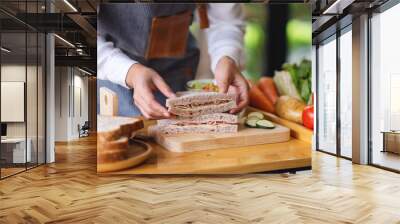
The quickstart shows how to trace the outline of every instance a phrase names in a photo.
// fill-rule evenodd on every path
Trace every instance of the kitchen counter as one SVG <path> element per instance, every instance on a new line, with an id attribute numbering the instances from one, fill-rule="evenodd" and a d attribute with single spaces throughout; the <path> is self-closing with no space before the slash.
<path id="1" fill-rule="evenodd" d="M 170 152 L 154 142 L 149 142 L 153 148 L 153 152 L 150 158 L 139 166 L 120 171 L 105 173 L 101 175 L 114 174 L 237 174 L 248 173 L 269 172 L 273 171 L 282 172 L 311 169 L 311 131 L 299 125 L 284 120 L 283 124 L 291 129 L 292 138 L 287 142 L 249 146 L 236 148 L 229 148 L 192 152 L 178 153 Z M 282 125 L 282 121 L 275 119 L 272 116 L 267 118 Z M 153 121 L 145 121 L 145 128 L 155 122 Z M 308 136 L 309 141 L 304 141 L 304 136 Z"/>

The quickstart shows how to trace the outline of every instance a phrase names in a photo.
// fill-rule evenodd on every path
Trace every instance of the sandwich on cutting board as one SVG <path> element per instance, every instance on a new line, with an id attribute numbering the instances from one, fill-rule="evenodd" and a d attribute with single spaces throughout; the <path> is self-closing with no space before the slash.
<path id="1" fill-rule="evenodd" d="M 159 120 L 155 126 L 149 127 L 149 133 L 152 135 L 159 133 L 168 135 L 171 134 L 198 133 L 233 133 L 238 131 L 238 116 L 232 114 L 224 113 L 236 107 L 235 95 L 211 92 L 203 92 L 199 93 L 195 92 L 190 92 L 179 97 L 171 99 L 167 99 L 166 104 L 168 111 L 178 116 L 174 119 L 169 119 Z"/>

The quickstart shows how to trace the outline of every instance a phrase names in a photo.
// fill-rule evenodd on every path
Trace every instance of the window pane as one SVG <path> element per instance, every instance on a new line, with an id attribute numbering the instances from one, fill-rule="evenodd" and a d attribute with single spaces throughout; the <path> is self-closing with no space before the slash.
<path id="1" fill-rule="evenodd" d="M 340 40 L 340 106 L 341 136 L 340 138 L 341 142 L 341 155 L 351 158 L 352 156 L 352 34 L 351 30 L 341 35 Z"/>
<path id="2" fill-rule="evenodd" d="M 27 47 L 28 51 L 27 60 L 27 74 L 26 87 L 27 91 L 26 100 L 27 108 L 26 106 L 27 114 L 27 141 L 28 145 L 27 149 L 31 152 L 27 155 L 31 156 L 28 160 L 28 168 L 33 167 L 37 165 L 37 156 L 38 158 L 37 149 L 37 87 L 37 75 L 38 71 L 37 64 L 38 60 L 37 53 L 37 43 L 38 37 L 36 32 L 28 31 L 27 36 Z"/>
<path id="3" fill-rule="evenodd" d="M 26 121 L 24 116 L 25 104 L 26 74 L 26 32 L 15 32 L 11 33 L 1 33 L 1 46 L 8 51 L 1 50 L 1 107 L 0 105 L 1 113 L 2 132 L 1 149 L 1 169 L 2 177 L 8 176 L 24 170 L 26 161 L 30 159 L 30 150 L 26 151 Z"/>
<path id="4" fill-rule="evenodd" d="M 399 45 L 400 34 L 399 30 L 393 27 L 397 27 L 400 20 L 400 3 L 392 8 L 380 14 L 374 15 L 371 20 L 372 32 L 372 69 L 371 86 L 372 97 L 371 101 L 372 139 L 372 163 L 398 170 L 400 170 L 400 138 L 399 134 L 387 135 L 388 139 L 384 139 L 383 132 L 400 130 L 400 105 L 399 101 L 400 89 L 400 69 L 398 57 L 400 50 L 400 43 Z M 383 146 L 385 141 L 387 147 Z"/>
<path id="5" fill-rule="evenodd" d="M 39 62 L 38 65 L 38 164 L 42 164 L 45 163 L 45 59 L 46 55 L 45 50 L 45 35 L 39 32 L 38 55 Z"/>
<path id="6" fill-rule="evenodd" d="M 318 51 L 318 97 L 318 149 L 332 153 L 336 153 L 336 87 L 336 42 L 334 37 L 333 40 L 319 46 Z"/>

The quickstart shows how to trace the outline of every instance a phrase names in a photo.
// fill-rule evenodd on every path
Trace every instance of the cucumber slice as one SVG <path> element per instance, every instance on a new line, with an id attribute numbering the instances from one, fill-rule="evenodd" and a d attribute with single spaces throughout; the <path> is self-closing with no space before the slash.
<path id="1" fill-rule="evenodd" d="M 258 120 L 261 120 L 257 117 L 249 117 L 245 119 L 245 123 L 250 122 L 248 123 L 253 124 L 254 122 L 254 125 L 255 125 Z M 254 126 L 247 125 L 247 126 L 256 128 L 256 126 Z"/>
<path id="2" fill-rule="evenodd" d="M 258 112 L 252 112 L 248 114 L 248 118 L 253 117 L 255 117 L 259 119 L 263 119 L 264 117 L 264 115 L 262 113 Z"/>
<path id="3" fill-rule="evenodd" d="M 256 128 L 257 126 L 257 124 L 258 120 L 254 119 L 248 119 L 248 121 L 247 119 L 245 123 L 246 125 L 247 126 L 251 128 Z"/>
<path id="4" fill-rule="evenodd" d="M 275 128 L 275 125 L 271 122 L 267 120 L 264 119 L 256 121 L 256 127 L 261 128 L 267 129 L 271 129 Z"/>
<path id="5" fill-rule="evenodd" d="M 255 121 L 262 120 L 257 117 L 249 117 L 245 120 L 247 121 L 248 120 L 257 120 Z"/>

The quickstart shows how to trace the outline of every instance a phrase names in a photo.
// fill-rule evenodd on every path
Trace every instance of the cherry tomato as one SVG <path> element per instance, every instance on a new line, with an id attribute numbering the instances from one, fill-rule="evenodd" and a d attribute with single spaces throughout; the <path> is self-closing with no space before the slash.
<path id="1" fill-rule="evenodd" d="M 303 111 L 302 116 L 303 124 L 305 127 L 310 129 L 313 130 L 314 126 L 314 106 L 306 106 Z"/>

